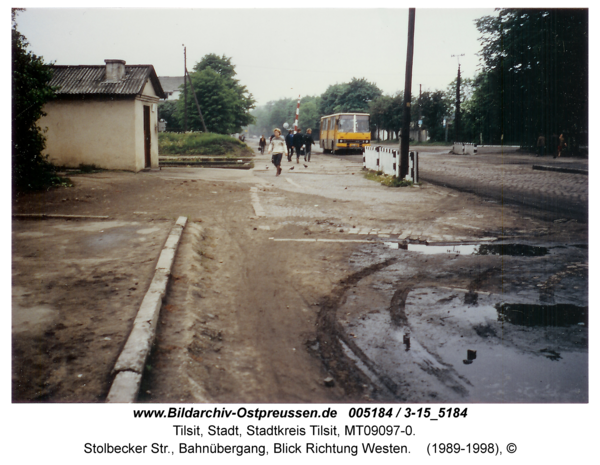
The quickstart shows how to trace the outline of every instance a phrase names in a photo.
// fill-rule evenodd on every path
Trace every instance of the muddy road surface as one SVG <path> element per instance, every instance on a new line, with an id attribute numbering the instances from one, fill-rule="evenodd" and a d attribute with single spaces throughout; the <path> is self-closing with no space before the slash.
<path id="1" fill-rule="evenodd" d="M 72 243 L 94 244 L 93 231 L 68 231 L 49 221 L 14 220 L 13 229 L 13 283 L 13 401 L 102 401 L 110 386 L 112 366 L 129 331 L 130 314 L 142 298 L 135 293 L 152 279 L 141 263 L 157 257 L 157 252 L 143 242 L 160 245 L 177 216 L 189 216 L 177 253 L 168 290 L 161 311 L 155 345 L 147 362 L 139 402 L 164 402 L 585 402 L 587 398 L 587 352 L 588 244 L 587 224 L 482 199 L 478 196 L 424 183 L 421 187 L 390 189 L 363 178 L 360 164 L 345 158 L 315 154 L 310 163 L 283 162 L 283 174 L 277 178 L 267 155 L 258 155 L 253 171 L 181 168 L 134 174 L 105 172 L 74 179 L 76 188 L 21 198 L 14 211 L 108 215 L 111 221 L 122 221 L 122 240 L 113 242 L 107 250 L 89 249 L 87 259 L 111 258 L 97 274 L 94 263 L 74 274 L 66 256 L 49 268 L 43 266 L 50 257 L 28 256 L 32 232 L 41 241 L 58 240 L 54 231 L 70 235 Z M 74 282 L 49 297 L 27 280 L 35 271 L 36 281 L 89 272 L 88 286 L 119 270 L 128 288 L 102 297 L 104 305 L 89 305 L 98 299 L 97 289 Z M 19 316 L 44 304 L 59 313 L 39 318 L 37 326 Z M 66 328 L 80 338 L 78 368 L 68 357 Z M 97 380 L 89 394 L 77 374 L 91 365 L 84 375 Z M 110 320 L 114 334 L 102 331 L 92 317 Z M 98 197 L 91 188 L 110 185 Z M 156 237 L 139 241 L 149 228 Z M 133 239 L 142 255 L 131 254 Z M 22 371 L 35 359 L 37 370 Z M 60 237 L 61 244 L 69 251 L 68 237 Z M 117 315 L 125 321 L 115 325 Z"/>

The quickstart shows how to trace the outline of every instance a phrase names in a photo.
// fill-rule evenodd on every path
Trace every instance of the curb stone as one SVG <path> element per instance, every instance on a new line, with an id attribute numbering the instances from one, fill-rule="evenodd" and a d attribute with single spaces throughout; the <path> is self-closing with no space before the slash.
<path id="1" fill-rule="evenodd" d="M 551 171 L 567 173 L 576 174 L 581 174 L 588 175 L 588 170 L 579 169 L 562 167 L 558 167 L 543 165 L 533 165 L 532 168 L 534 170 Z"/>
<path id="2" fill-rule="evenodd" d="M 141 304 L 134 322 L 133 328 L 121 353 L 118 358 L 113 370 L 116 375 L 106 400 L 107 403 L 134 403 L 139 391 L 145 362 L 151 348 L 155 335 L 158 318 L 163 299 L 165 294 L 175 255 L 182 233 L 187 221 L 187 217 L 179 217 L 171 231 L 160 254 L 155 270 L 155 275 Z"/>

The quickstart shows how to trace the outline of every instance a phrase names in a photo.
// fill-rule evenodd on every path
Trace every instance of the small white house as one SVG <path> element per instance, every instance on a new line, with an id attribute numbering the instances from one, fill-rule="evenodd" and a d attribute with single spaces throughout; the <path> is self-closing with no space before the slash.
<path id="1" fill-rule="evenodd" d="M 49 84 L 56 87 L 56 99 L 46 104 L 43 109 L 46 115 L 39 120 L 38 124 L 42 129 L 47 128 L 45 153 L 51 162 L 58 166 L 77 167 L 81 164 L 95 165 L 100 168 L 126 170 L 137 172 L 145 168 L 158 167 L 158 102 L 166 97 L 152 65 L 126 65 L 125 60 L 105 60 L 105 65 L 91 65 L 67 66 L 51 65 L 53 76 Z"/>

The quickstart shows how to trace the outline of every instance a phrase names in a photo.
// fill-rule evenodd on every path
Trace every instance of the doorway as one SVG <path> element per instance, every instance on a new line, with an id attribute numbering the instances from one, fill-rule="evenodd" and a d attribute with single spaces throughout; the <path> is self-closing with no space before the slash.
<path id="1" fill-rule="evenodd" d="M 151 168 L 151 142 L 150 119 L 150 107 L 144 104 L 144 141 L 145 163 L 145 168 Z"/>

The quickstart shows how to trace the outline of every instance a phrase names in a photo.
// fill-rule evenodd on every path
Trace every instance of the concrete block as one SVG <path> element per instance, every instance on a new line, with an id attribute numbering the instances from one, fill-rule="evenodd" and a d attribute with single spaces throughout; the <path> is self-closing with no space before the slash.
<path id="1" fill-rule="evenodd" d="M 128 372 L 126 371 L 118 373 L 113 382 L 106 400 L 107 403 L 131 403 L 135 402 L 138 394 L 141 383 L 142 375 L 138 373 Z"/>

